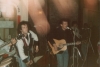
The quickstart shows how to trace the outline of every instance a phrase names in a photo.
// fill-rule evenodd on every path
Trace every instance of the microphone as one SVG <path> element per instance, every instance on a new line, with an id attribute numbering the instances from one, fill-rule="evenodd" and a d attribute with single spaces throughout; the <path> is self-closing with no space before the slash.
<path id="1" fill-rule="evenodd" d="M 73 30 L 69 27 L 66 27 L 66 29 Z"/>

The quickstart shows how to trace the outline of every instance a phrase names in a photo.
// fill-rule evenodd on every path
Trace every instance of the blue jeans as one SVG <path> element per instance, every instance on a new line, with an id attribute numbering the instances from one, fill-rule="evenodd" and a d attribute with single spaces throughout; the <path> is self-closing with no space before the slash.
<path id="1" fill-rule="evenodd" d="M 64 51 L 63 53 L 55 55 L 57 56 L 57 62 L 58 66 L 56 67 L 68 67 L 68 61 L 69 59 L 68 54 L 68 50 Z"/>
<path id="2" fill-rule="evenodd" d="M 21 58 L 16 55 L 17 56 L 15 56 L 18 63 L 19 63 L 19 67 L 27 67 L 25 63 L 21 60 Z"/>

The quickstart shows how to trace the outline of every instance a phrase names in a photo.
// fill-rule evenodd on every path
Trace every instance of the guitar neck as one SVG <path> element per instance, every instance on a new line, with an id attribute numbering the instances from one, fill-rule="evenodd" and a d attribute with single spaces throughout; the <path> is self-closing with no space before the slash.
<path id="1" fill-rule="evenodd" d="M 12 42 L 10 41 L 6 42 L 4 44 L 0 45 L 0 49 L 6 45 L 7 45 Z M 16 37 L 15 38 L 16 40 L 21 39 L 23 35 L 21 34 L 20 34 Z"/>
<path id="2" fill-rule="evenodd" d="M 75 45 L 75 43 L 67 43 L 66 45 L 68 46 L 73 45 Z"/>
<path id="3" fill-rule="evenodd" d="M 8 42 L 3 43 L 5 44 L 0 45 L 0 49 L 1 48 L 10 43 L 10 41 Z"/>

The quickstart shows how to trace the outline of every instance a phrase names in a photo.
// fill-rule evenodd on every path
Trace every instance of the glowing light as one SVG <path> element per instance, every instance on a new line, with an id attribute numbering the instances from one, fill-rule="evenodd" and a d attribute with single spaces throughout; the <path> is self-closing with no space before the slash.
<path id="1" fill-rule="evenodd" d="M 98 2 L 97 0 L 84 0 L 84 2 L 85 8 L 89 11 L 87 12 L 91 14 L 92 13 L 95 13 L 93 12 L 97 10 L 97 6 Z"/>
<path id="2" fill-rule="evenodd" d="M 3 17 L 7 17 L 10 18 L 14 16 L 14 9 L 16 6 L 17 4 L 18 6 L 19 0 L 0 0 L 0 4 L 1 12 L 3 13 Z"/>
<path id="3" fill-rule="evenodd" d="M 2 5 L 1 10 L 1 12 L 6 12 L 6 7 L 5 6 L 3 7 Z"/>
<path id="4" fill-rule="evenodd" d="M 42 14 L 44 12 L 40 11 L 39 10 L 39 14 Z"/>
<path id="5" fill-rule="evenodd" d="M 12 3 L 11 4 L 19 5 L 20 1 L 21 0 L 7 0 Z"/>
<path id="6" fill-rule="evenodd" d="M 45 0 L 38 0 L 41 6 L 44 6 L 45 4 Z"/>
<path id="7" fill-rule="evenodd" d="M 38 33 L 38 34 L 43 35 L 47 34 L 48 30 L 49 32 L 50 27 L 46 17 L 44 13 L 41 5 L 39 1 L 40 0 L 29 0 L 28 3 L 28 5 L 29 13 L 33 21 L 35 26 Z"/>

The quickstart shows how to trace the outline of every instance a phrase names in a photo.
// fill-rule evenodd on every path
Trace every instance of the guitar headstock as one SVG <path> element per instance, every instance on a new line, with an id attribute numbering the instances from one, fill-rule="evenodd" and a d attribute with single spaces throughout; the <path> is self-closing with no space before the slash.
<path id="1" fill-rule="evenodd" d="M 23 39 L 21 38 L 25 36 L 22 34 L 18 34 L 17 39 Z"/>

